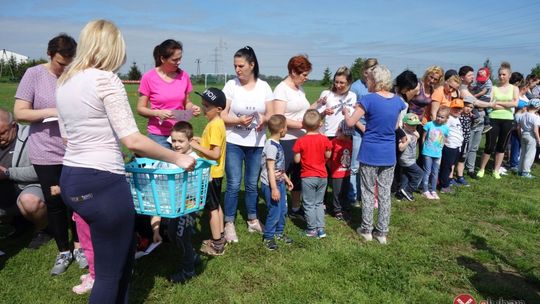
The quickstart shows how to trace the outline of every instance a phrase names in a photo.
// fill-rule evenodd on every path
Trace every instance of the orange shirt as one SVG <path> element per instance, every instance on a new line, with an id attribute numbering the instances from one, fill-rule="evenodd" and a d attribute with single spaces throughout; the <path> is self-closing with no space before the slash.
<path id="1" fill-rule="evenodd" d="M 451 102 L 451 96 L 447 95 L 444 91 L 444 85 L 441 85 L 432 92 L 431 98 L 433 102 L 437 102 L 439 103 L 439 107 L 445 106 L 449 107 Z M 422 121 L 426 121 L 428 122 L 432 120 L 431 117 L 431 104 L 428 109 L 426 109 L 424 116 L 424 120 Z"/>

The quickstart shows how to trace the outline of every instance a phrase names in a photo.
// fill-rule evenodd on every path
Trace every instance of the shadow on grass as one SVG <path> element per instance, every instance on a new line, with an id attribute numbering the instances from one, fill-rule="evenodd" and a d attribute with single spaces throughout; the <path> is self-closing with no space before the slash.
<path id="1" fill-rule="evenodd" d="M 505 270 L 499 265 L 496 266 L 497 269 L 490 269 L 480 262 L 470 257 L 464 256 L 460 256 L 456 259 L 458 264 L 474 272 L 473 276 L 469 278 L 471 282 L 482 296 L 493 299 L 518 300 L 523 300 L 529 303 L 540 303 L 540 283 L 537 277 L 531 276 L 532 269 L 519 269 L 519 267 L 510 261 L 504 256 L 488 245 L 485 238 L 472 234 L 470 230 L 466 229 L 465 233 L 468 238 L 472 239 L 471 243 L 473 248 L 488 253 L 508 266 Z"/>
<path id="2" fill-rule="evenodd" d="M 8 223 L 0 223 L 0 239 L 1 243 L 0 250 L 6 253 L 0 257 L 0 272 L 4 267 L 6 261 L 10 258 L 15 256 L 28 245 L 33 235 L 32 232 L 32 224 L 23 220 L 20 224 L 23 225 L 29 225 L 27 226 L 20 226 L 17 230 Z M 14 232 L 14 234 L 10 234 Z"/>

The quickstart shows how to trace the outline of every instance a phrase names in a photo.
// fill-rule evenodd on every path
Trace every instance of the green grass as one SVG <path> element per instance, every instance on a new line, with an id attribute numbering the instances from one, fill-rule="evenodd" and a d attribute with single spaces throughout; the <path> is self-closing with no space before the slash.
<path id="1" fill-rule="evenodd" d="M 453 196 L 443 196 L 440 202 L 426 201 L 419 196 L 415 202 L 393 202 L 392 215 L 388 246 L 362 242 L 355 232 L 360 223 L 360 210 L 353 210 L 353 221 L 350 226 L 326 217 L 328 238 L 321 240 L 309 239 L 301 235 L 303 227 L 287 220 L 286 232 L 296 240 L 291 247 L 282 246 L 277 252 L 268 252 L 261 245 L 261 236 L 248 233 L 244 223 L 245 214 L 241 213 L 236 222 L 240 240 L 238 244 L 229 245 L 224 256 L 217 258 L 203 258 L 203 263 L 197 270 L 199 276 L 187 285 L 174 285 L 167 282 L 166 276 L 174 270 L 177 260 L 170 245 L 165 243 L 152 254 L 137 261 L 131 289 L 131 302 L 140 303 L 342 303 L 452 303 L 454 297 L 461 293 L 470 293 L 479 301 L 486 298 L 524 300 L 528 303 L 540 303 L 540 224 L 539 183 L 511 176 L 498 181 L 487 175 L 480 181 L 471 181 L 472 187 L 462 188 Z M 48 274 L 56 253 L 54 241 L 36 251 L 24 248 L 31 236 L 26 233 L 21 239 L 1 240 L 0 247 L 8 255 L 0 258 L 0 303 L 84 303 L 89 297 L 75 295 L 70 290 L 73 285 L 78 284 L 78 276 L 84 272 L 73 266 L 63 275 L 54 278 Z M 0 105 L 12 107 L 15 85 L 0 83 Z M 203 231 L 196 236 L 195 247 L 200 246 L 201 238 L 208 237 L 207 224 L 203 218 L 198 225 Z M 308 100 L 315 101 L 323 87 L 307 87 Z M 197 134 L 201 133 L 205 123 L 204 118 L 195 118 L 193 122 Z M 137 86 L 127 86 L 131 104 L 135 103 Z M 260 201 L 259 208 L 262 219 L 266 214 L 264 203 Z M 145 130 L 145 120 L 137 117 L 141 131 Z M 540 176 L 540 169 L 533 172 Z"/>

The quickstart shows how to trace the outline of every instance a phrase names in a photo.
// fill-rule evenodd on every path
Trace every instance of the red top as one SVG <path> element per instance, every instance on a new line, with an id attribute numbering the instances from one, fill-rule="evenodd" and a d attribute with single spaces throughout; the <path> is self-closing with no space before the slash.
<path id="1" fill-rule="evenodd" d="M 352 151 L 352 141 L 349 139 L 342 140 L 335 137 L 331 142 L 333 147 L 332 150 L 332 156 L 330 160 L 330 173 L 332 178 L 342 178 L 350 176 L 351 155 Z"/>
<path id="2" fill-rule="evenodd" d="M 328 176 L 325 164 L 326 163 L 325 152 L 332 150 L 332 145 L 326 136 L 319 134 L 307 134 L 304 136 L 299 138 L 295 143 L 293 147 L 293 153 L 301 153 L 301 177 L 322 177 L 326 178 Z"/>

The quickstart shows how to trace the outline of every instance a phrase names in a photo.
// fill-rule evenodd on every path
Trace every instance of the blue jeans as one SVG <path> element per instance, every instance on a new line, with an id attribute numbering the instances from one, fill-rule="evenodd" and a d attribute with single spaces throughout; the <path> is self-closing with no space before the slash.
<path id="1" fill-rule="evenodd" d="M 243 171 L 243 167 L 245 166 L 244 170 L 245 202 L 248 220 L 252 220 L 257 219 L 257 212 L 258 190 L 257 184 L 261 167 L 262 147 L 246 147 L 230 143 L 226 143 L 226 155 L 225 166 L 227 185 L 224 200 L 224 222 L 234 222 L 236 215 L 238 204 L 238 194 L 240 190 Z"/>
<path id="2" fill-rule="evenodd" d="M 271 239 L 278 235 L 282 235 L 284 231 L 285 222 L 285 218 L 287 211 L 286 190 L 284 182 L 278 182 L 277 185 L 280 193 L 280 197 L 279 201 L 272 200 L 271 195 L 271 188 L 267 185 L 261 182 L 261 190 L 266 201 L 268 210 L 268 213 L 265 225 L 263 239 Z"/>
<path id="3" fill-rule="evenodd" d="M 358 155 L 360 147 L 362 140 L 362 134 L 355 129 L 352 140 L 353 144 L 351 155 L 351 163 L 350 170 L 351 168 L 350 181 L 351 185 L 349 189 L 348 199 L 353 202 L 361 200 L 361 196 L 360 175 L 358 174 L 360 165 L 358 159 Z"/>
<path id="4" fill-rule="evenodd" d="M 159 135 L 148 133 L 147 136 L 154 141 L 160 145 L 168 149 L 172 149 L 172 147 L 170 143 L 167 140 L 169 136 L 163 135 Z"/>
<path id="5" fill-rule="evenodd" d="M 440 164 L 441 158 L 435 158 L 427 156 L 423 156 L 424 158 L 424 171 L 423 184 L 422 191 L 425 192 L 429 191 L 433 192 L 436 191 L 437 182 Z M 429 183 L 431 183 L 431 188 L 427 188 Z"/>
<path id="6" fill-rule="evenodd" d="M 513 168 L 517 168 L 519 165 L 520 161 L 520 157 L 521 151 L 520 153 L 521 147 L 521 142 L 516 130 L 512 130 L 510 137 L 511 150 L 510 155 L 511 153 L 510 162 L 510 167 Z"/>
<path id="7" fill-rule="evenodd" d="M 327 184 L 327 178 L 317 177 L 304 177 L 302 180 L 302 189 L 303 205 L 308 229 L 311 230 L 325 227 L 323 202 Z"/>
<path id="8" fill-rule="evenodd" d="M 405 167 L 402 166 L 401 182 L 400 189 L 403 189 L 409 193 L 412 193 L 417 190 L 423 178 L 424 172 L 415 162 L 411 166 Z"/>

